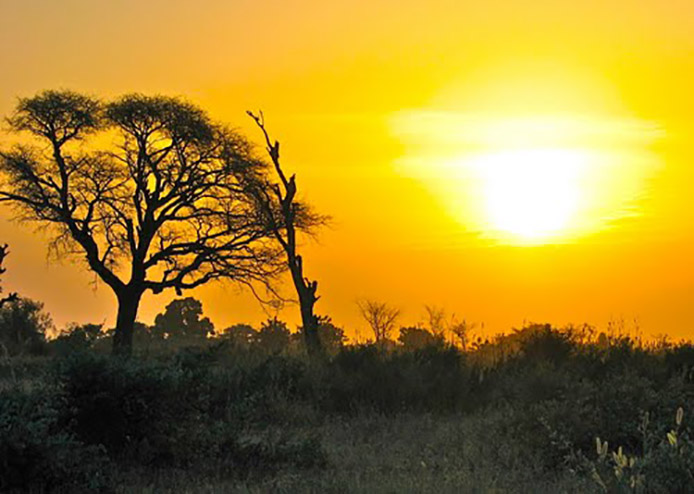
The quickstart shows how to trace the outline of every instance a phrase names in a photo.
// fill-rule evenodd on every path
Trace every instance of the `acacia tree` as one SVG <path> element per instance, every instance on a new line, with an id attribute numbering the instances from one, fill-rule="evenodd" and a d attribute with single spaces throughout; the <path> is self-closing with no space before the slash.
<path id="1" fill-rule="evenodd" d="M 305 277 L 303 259 L 297 250 L 297 231 L 311 233 L 316 227 L 326 224 L 328 217 L 317 214 L 297 198 L 296 175 L 286 176 L 280 164 L 280 143 L 271 139 L 265 125 L 263 114 L 258 114 L 248 111 L 247 113 L 255 122 L 264 136 L 267 152 L 272 162 L 277 179 L 274 183 L 264 184 L 255 191 L 260 210 L 264 212 L 267 224 L 274 237 L 285 253 L 286 261 L 298 298 L 302 322 L 302 329 L 308 353 L 315 356 L 322 353 L 319 331 L 320 321 L 313 308 L 320 298 L 317 294 L 318 282 Z"/>
<path id="2" fill-rule="evenodd" d="M 217 279 L 229 279 L 249 285 L 266 283 L 282 270 L 278 250 L 251 190 L 255 191 L 265 183 L 267 164 L 253 156 L 251 145 L 241 135 L 213 121 L 200 109 L 177 98 L 131 94 L 107 103 L 71 91 L 45 91 L 33 97 L 20 99 L 14 113 L 8 119 L 11 130 L 29 132 L 43 147 L 20 145 L 0 153 L 0 201 L 12 204 L 17 217 L 53 226 L 53 247 L 63 252 L 83 255 L 89 267 L 114 292 L 119 306 L 113 344 L 114 353 L 130 353 L 136 316 L 141 297 L 148 290 L 156 294 L 170 288 L 179 293 Z M 114 145 L 98 147 L 109 140 Z"/>
<path id="3" fill-rule="evenodd" d="M 383 344 L 389 340 L 395 328 L 395 324 L 400 314 L 400 310 L 385 303 L 372 300 L 364 300 L 357 303 L 359 309 L 362 316 L 374 333 L 375 340 L 377 344 Z"/>

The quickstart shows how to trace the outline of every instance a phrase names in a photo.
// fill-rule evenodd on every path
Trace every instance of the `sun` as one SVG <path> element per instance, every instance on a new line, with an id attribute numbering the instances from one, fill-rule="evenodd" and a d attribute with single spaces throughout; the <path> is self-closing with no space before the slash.
<path id="1" fill-rule="evenodd" d="M 572 149 L 533 148 L 508 150 L 484 153 L 468 157 L 466 165 L 478 175 L 488 223 L 487 230 L 494 232 L 496 237 L 505 237 L 518 243 L 542 243 L 564 234 L 572 225 L 583 199 L 582 178 L 590 164 L 590 157 L 585 151 Z"/>
<path id="2" fill-rule="evenodd" d="M 662 135 L 659 125 L 638 119 L 600 115 L 541 115 L 517 116 L 479 115 L 454 112 L 415 111 L 398 115 L 393 121 L 394 131 L 406 145 L 405 152 L 395 163 L 398 173 L 421 180 L 440 201 L 451 220 L 451 228 L 462 228 L 461 242 L 472 237 L 502 245 L 525 246 L 572 243 L 612 228 L 623 219 L 639 216 L 647 180 L 660 166 L 660 161 L 648 147 Z"/>

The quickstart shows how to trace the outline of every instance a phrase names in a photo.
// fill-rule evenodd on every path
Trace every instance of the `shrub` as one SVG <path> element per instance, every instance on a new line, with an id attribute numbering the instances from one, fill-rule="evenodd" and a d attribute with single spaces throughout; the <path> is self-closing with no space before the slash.
<path id="1" fill-rule="evenodd" d="M 202 303 L 193 297 L 186 297 L 186 298 L 174 300 L 167 305 L 164 312 L 156 316 L 154 325 L 152 329 L 153 334 L 165 339 L 172 338 L 179 338 L 191 340 L 204 339 L 210 335 L 214 334 L 214 326 L 208 317 L 202 317 L 203 312 Z"/>
<path id="2" fill-rule="evenodd" d="M 65 420 L 66 407 L 60 396 L 46 389 L 29 394 L 15 390 L 0 393 L 0 492 L 53 491 L 78 492 L 94 492 L 106 490 L 109 468 L 103 449 L 97 446 L 86 445 L 75 437 Z"/>
<path id="3" fill-rule="evenodd" d="M 172 460 L 177 437 L 175 433 L 180 421 L 184 421 L 197 401 L 188 399 L 187 392 L 190 388 L 174 367 L 141 361 L 135 359 L 123 360 L 87 355 L 76 355 L 61 362 L 58 371 L 58 380 L 66 399 L 77 436 L 86 443 L 104 446 L 110 456 L 138 460 L 136 453 L 141 444 L 147 442 L 148 448 L 157 452 L 157 457 L 149 460 Z"/>
<path id="4" fill-rule="evenodd" d="M 64 329 L 55 339 L 50 342 L 50 346 L 60 355 L 66 355 L 74 352 L 85 351 L 91 348 L 102 334 L 103 324 L 80 324 L 73 323 Z"/>
<path id="5" fill-rule="evenodd" d="M 689 431 L 683 427 L 684 409 L 678 408 L 675 417 L 675 426 L 666 433 L 658 436 L 649 431 L 649 414 L 644 414 L 639 430 L 643 438 L 643 452 L 639 454 L 631 454 L 621 446 L 610 452 L 608 442 L 596 437 L 597 460 L 587 463 L 591 476 L 604 492 L 641 492 L 656 493 L 689 492 L 694 482 L 694 441 L 690 438 Z"/>
<path id="6" fill-rule="evenodd" d="M 255 336 L 257 345 L 269 353 L 275 354 L 283 351 L 288 347 L 290 340 L 290 332 L 285 322 L 281 321 L 276 318 L 272 318 L 263 322 L 260 329 Z"/>
<path id="7" fill-rule="evenodd" d="M 190 348 L 160 362 L 131 359 L 124 360 L 90 355 L 76 355 L 59 364 L 57 376 L 69 410 L 72 427 L 79 439 L 89 444 L 102 445 L 110 457 L 120 463 L 208 468 L 212 465 L 231 464 L 240 468 L 229 473 L 239 472 L 249 464 L 287 463 L 292 455 L 297 455 L 292 464 L 312 463 L 306 458 L 320 454 L 311 445 L 286 434 L 277 442 L 248 443 L 250 431 L 282 423 L 285 400 L 299 398 L 303 388 L 304 366 L 300 361 L 280 356 L 269 357 L 257 363 L 249 362 L 219 366 L 217 361 L 224 355 L 222 346 L 205 348 Z"/>
<path id="8" fill-rule="evenodd" d="M 424 328 L 414 327 L 402 327 L 399 331 L 398 341 L 402 344 L 405 349 L 414 350 L 425 348 L 431 346 L 441 345 L 443 343 L 442 339 L 437 337 L 432 333 Z"/>
<path id="9" fill-rule="evenodd" d="M 417 351 L 388 352 L 380 345 L 367 345 L 355 347 L 347 347 L 334 358 L 324 371 L 323 392 L 323 407 L 329 411 L 344 413 L 360 409 L 371 409 L 386 413 L 393 413 L 408 410 L 447 411 L 470 407 L 470 384 L 469 373 L 462 360 L 460 353 L 453 347 L 428 347 Z"/>
<path id="10" fill-rule="evenodd" d="M 50 316 L 43 311 L 43 304 L 27 298 L 20 297 L 9 302 L 0 307 L 0 350 L 12 356 L 22 354 L 40 354 L 44 352 L 47 332 L 53 327 Z"/>

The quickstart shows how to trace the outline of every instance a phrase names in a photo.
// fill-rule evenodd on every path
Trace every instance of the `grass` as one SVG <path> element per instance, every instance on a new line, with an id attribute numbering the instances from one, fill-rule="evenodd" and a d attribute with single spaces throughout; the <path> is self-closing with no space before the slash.
<path id="1" fill-rule="evenodd" d="M 489 440 L 488 424 L 504 419 L 504 411 L 490 414 L 486 412 L 468 416 L 411 413 L 390 416 L 374 413 L 345 418 L 334 418 L 297 434 L 317 433 L 321 438 L 327 457 L 327 468 L 302 471 L 282 470 L 271 475 L 224 481 L 225 472 L 219 472 L 219 478 L 198 478 L 180 470 L 162 470 L 155 472 L 131 471 L 118 492 L 262 493 L 267 492 L 311 492 L 340 493 L 355 492 L 388 493 L 404 492 L 473 493 L 529 492 L 544 493 L 581 493 L 597 491 L 590 480 L 568 471 L 556 472 L 543 471 L 532 457 L 504 442 Z"/>
<path id="2" fill-rule="evenodd" d="M 546 326 L 536 326 L 490 341 L 478 342 L 466 353 L 441 344 L 425 348 L 358 346 L 345 348 L 325 361 L 311 362 L 294 346 L 276 354 L 260 348 L 220 345 L 215 342 L 140 355 L 127 360 L 113 359 L 94 349 L 50 357 L 17 357 L 0 362 L 0 468 L 0 490 L 47 492 L 375 492 L 567 493 L 606 492 L 592 477 L 597 468 L 610 492 L 664 492 L 694 475 L 694 455 L 686 419 L 694 415 L 694 352 L 690 343 L 650 345 L 623 336 L 591 338 Z M 632 488 L 614 476 L 610 456 L 599 458 L 594 449 L 596 435 L 610 442 L 610 452 L 620 447 L 633 459 L 641 483 Z M 685 419 L 680 429 L 681 444 L 673 449 L 664 439 L 679 406 Z M 644 412 L 650 413 L 650 441 L 644 441 L 639 425 Z"/>

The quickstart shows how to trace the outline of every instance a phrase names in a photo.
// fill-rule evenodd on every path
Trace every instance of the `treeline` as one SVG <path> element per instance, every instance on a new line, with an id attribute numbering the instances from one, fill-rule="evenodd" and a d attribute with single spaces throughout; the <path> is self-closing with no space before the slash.
<path id="1" fill-rule="evenodd" d="M 306 339 L 301 326 L 292 331 L 287 323 L 275 317 L 268 318 L 257 327 L 243 323 L 235 324 L 220 330 L 204 315 L 202 303 L 193 296 L 174 300 L 166 306 L 163 312 L 156 316 L 153 325 L 135 322 L 134 347 L 137 353 L 145 353 L 189 345 L 220 344 L 263 351 L 274 354 L 283 352 L 304 353 Z M 0 345 L 7 356 L 30 355 L 64 354 L 73 351 L 92 349 L 110 351 L 114 330 L 97 323 L 76 324 L 72 323 L 59 330 L 55 328 L 50 315 L 45 311 L 42 303 L 23 297 L 16 297 L 0 308 Z M 391 328 L 371 327 L 373 333 L 370 338 L 354 338 L 351 343 L 371 341 L 382 347 L 416 349 L 434 345 L 457 344 L 463 349 L 472 342 L 471 333 L 475 326 L 464 321 L 447 323 L 441 310 L 425 306 L 426 320 L 419 325 L 402 327 L 396 332 Z M 328 355 L 333 355 L 349 342 L 345 329 L 336 325 L 329 316 L 317 316 L 317 331 L 321 349 Z"/>
<path id="2" fill-rule="evenodd" d="M 173 300 L 155 319 L 152 325 L 135 322 L 134 344 L 138 353 L 177 349 L 181 347 L 218 344 L 246 348 L 254 348 L 272 354 L 287 351 L 301 353 L 304 349 L 305 340 L 302 327 L 292 333 L 287 323 L 275 317 L 267 319 L 256 328 L 249 324 L 236 324 L 218 331 L 208 317 L 204 316 L 201 302 L 192 297 Z M 76 351 L 93 350 L 107 352 L 111 350 L 114 328 L 105 328 L 104 324 L 90 323 L 82 324 L 72 323 L 59 330 L 55 328 L 50 315 L 45 311 L 42 303 L 23 297 L 17 297 L 0 307 L 0 346 L 5 357 L 28 355 L 38 356 L 56 354 L 64 355 Z M 321 346 L 329 355 L 338 351 L 347 341 L 344 330 L 334 325 L 329 317 L 318 317 Z"/>

